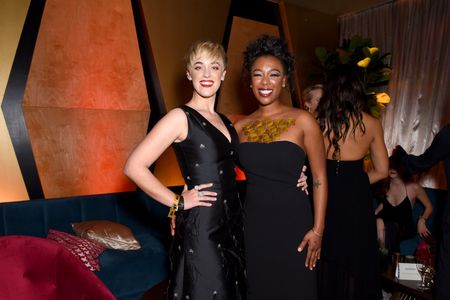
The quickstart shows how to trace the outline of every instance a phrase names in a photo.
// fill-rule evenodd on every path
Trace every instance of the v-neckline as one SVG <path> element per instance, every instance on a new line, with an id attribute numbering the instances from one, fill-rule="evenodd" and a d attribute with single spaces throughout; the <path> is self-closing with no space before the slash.
<path id="1" fill-rule="evenodd" d="M 197 114 L 212 127 L 229 143 L 227 144 L 231 144 L 233 138 L 231 133 L 227 126 L 225 121 L 220 113 L 216 112 L 219 116 L 230 138 L 229 138 L 220 130 L 215 126 L 205 117 L 199 112 L 195 109 L 187 105 L 183 105 L 183 106 L 188 108 L 193 111 Z"/>

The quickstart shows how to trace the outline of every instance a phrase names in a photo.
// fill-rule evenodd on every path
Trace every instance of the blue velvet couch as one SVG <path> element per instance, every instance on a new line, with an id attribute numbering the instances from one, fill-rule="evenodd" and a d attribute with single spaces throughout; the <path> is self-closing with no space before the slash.
<path id="1" fill-rule="evenodd" d="M 167 212 L 167 208 L 140 192 L 127 192 L 123 193 L 52 199 L 33 200 L 0 204 L 0 235 L 26 235 L 40 237 L 46 237 L 48 230 L 53 229 L 73 233 L 71 223 L 90 220 L 108 220 L 126 225 L 130 228 L 141 245 L 141 249 L 131 251 L 107 250 L 101 254 L 100 259 L 101 270 L 95 273 L 119 300 L 133 300 L 138 299 L 153 286 L 167 278 L 168 274 L 168 259 L 167 250 L 170 239 Z"/>

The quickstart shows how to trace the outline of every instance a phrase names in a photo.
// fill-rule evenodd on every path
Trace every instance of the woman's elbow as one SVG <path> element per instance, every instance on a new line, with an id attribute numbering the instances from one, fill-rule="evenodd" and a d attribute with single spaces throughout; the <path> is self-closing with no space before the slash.
<path id="1" fill-rule="evenodd" d="M 129 160 L 128 159 L 123 168 L 123 171 L 124 175 L 125 175 L 131 179 L 133 176 L 133 172 L 134 168 L 133 167 L 133 163 Z"/>

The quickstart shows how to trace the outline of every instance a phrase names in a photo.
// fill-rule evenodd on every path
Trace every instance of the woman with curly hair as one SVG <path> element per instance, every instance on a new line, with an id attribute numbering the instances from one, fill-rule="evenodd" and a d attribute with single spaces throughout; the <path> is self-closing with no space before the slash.
<path id="1" fill-rule="evenodd" d="M 323 96 L 318 107 L 318 121 L 323 134 L 326 152 L 329 194 L 322 248 L 322 258 L 319 268 L 319 287 L 321 300 L 343 300 L 362 299 L 369 300 L 381 298 L 381 289 L 379 279 L 376 227 L 370 185 L 388 176 L 388 158 L 382 128 L 379 120 L 369 115 L 364 85 L 356 70 L 348 65 L 340 65 L 327 74 Z M 366 172 L 363 163 L 364 157 L 370 152 L 372 168 Z"/>
<path id="2" fill-rule="evenodd" d="M 244 66 L 251 78 L 251 89 L 259 104 L 258 110 L 234 124 L 240 139 L 238 150 L 239 162 L 247 178 L 247 186 L 244 204 L 244 237 L 246 253 L 248 292 L 248 300 L 279 299 L 317 299 L 317 275 L 315 271 L 316 263 L 320 256 L 321 239 L 324 228 L 327 192 L 324 145 L 320 129 L 315 119 L 308 112 L 283 104 L 280 99 L 281 91 L 287 86 L 289 77 L 293 69 L 293 56 L 288 52 L 286 43 L 279 37 L 261 36 L 247 46 L 244 56 Z M 296 188 L 295 183 L 304 163 L 306 156 L 308 156 L 314 184 L 314 210 L 311 206 L 306 194 Z"/>

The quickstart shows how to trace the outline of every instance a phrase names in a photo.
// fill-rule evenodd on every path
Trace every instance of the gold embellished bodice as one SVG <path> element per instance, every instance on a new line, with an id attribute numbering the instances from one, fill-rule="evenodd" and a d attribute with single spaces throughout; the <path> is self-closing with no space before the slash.
<path id="1" fill-rule="evenodd" d="M 244 126 L 243 131 L 249 142 L 254 142 L 269 143 L 278 140 L 282 133 L 286 132 L 290 126 L 295 125 L 295 120 L 290 117 L 286 119 L 270 119 L 256 120 L 251 122 Z"/>

